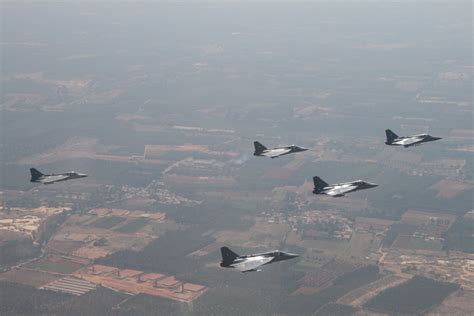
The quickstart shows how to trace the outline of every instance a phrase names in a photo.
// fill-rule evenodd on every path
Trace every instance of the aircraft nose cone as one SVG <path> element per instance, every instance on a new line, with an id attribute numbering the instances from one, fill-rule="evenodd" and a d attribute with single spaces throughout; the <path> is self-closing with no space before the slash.
<path id="1" fill-rule="evenodd" d="M 378 184 L 373 183 L 369 183 L 367 184 L 371 187 L 378 187 Z"/>
<path id="2" fill-rule="evenodd" d="M 89 175 L 85 174 L 79 174 L 80 177 L 86 177 Z"/>
<path id="3" fill-rule="evenodd" d="M 294 258 L 299 257 L 299 255 L 291 253 L 287 253 L 286 256 L 290 258 Z"/>

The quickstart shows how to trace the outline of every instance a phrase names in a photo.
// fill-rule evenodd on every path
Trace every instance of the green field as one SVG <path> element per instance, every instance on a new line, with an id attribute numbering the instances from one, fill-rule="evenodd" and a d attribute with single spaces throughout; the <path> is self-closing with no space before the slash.
<path id="1" fill-rule="evenodd" d="M 81 265 L 70 262 L 64 263 L 59 263 L 48 261 L 42 261 L 31 265 L 30 268 L 46 271 L 49 271 L 58 273 L 69 274 L 74 272 L 82 267 Z"/>
<path id="2" fill-rule="evenodd" d="M 124 225 L 116 229 L 115 230 L 115 231 L 123 233 L 134 233 L 141 229 L 142 228 L 148 223 L 148 219 L 141 218 L 137 218 L 137 219 L 132 220 Z"/>
<path id="3" fill-rule="evenodd" d="M 92 223 L 90 224 L 93 226 L 97 228 L 109 229 L 121 223 L 126 220 L 126 218 L 114 216 L 109 216 L 111 217 L 104 217 L 100 218 Z"/>
<path id="4" fill-rule="evenodd" d="M 374 311 L 386 313 L 407 314 L 420 314 L 435 305 L 440 303 L 451 293 L 459 289 L 459 285 L 450 283 L 439 282 L 434 280 L 419 276 L 415 276 L 411 280 L 400 285 L 386 290 L 370 300 L 365 306 Z"/>
<path id="5" fill-rule="evenodd" d="M 429 250 L 433 250 L 437 251 L 442 249 L 442 242 L 438 240 L 426 240 L 421 237 L 405 236 L 399 236 L 396 240 L 393 245 L 395 247 L 414 250 L 419 249 Z"/>

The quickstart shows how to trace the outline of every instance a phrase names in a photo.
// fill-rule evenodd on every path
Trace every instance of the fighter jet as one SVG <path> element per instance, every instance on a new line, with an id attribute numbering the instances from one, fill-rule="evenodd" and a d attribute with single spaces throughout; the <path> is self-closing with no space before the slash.
<path id="1" fill-rule="evenodd" d="M 334 197 L 338 197 L 345 196 L 347 193 L 355 191 L 373 188 L 379 186 L 376 184 L 367 182 L 360 180 L 350 182 L 334 184 L 330 185 L 317 176 L 313 177 L 314 187 L 313 194 L 324 194 L 329 195 Z"/>
<path id="2" fill-rule="evenodd" d="M 219 266 L 227 268 L 235 268 L 242 272 L 257 272 L 262 270 L 258 268 L 264 265 L 279 261 L 286 260 L 298 257 L 298 255 L 290 253 L 286 253 L 278 250 L 273 251 L 259 254 L 240 256 L 235 253 L 227 247 L 221 247 L 222 260 Z"/>
<path id="3" fill-rule="evenodd" d="M 416 135 L 408 136 L 401 137 L 397 135 L 389 129 L 387 129 L 386 131 L 385 129 L 386 136 L 386 140 L 385 144 L 390 145 L 402 145 L 406 148 L 411 146 L 420 145 L 424 142 L 427 142 L 434 141 L 442 139 L 438 137 L 434 137 L 425 133 Z"/>
<path id="4" fill-rule="evenodd" d="M 309 149 L 304 148 L 294 145 L 274 148 L 269 149 L 257 141 L 255 141 L 254 144 L 255 149 L 254 156 L 264 156 L 272 158 L 276 158 L 287 154 L 305 151 Z"/>
<path id="5" fill-rule="evenodd" d="M 83 178 L 88 176 L 87 174 L 83 174 L 72 171 L 70 172 L 58 174 L 54 174 L 46 175 L 40 172 L 36 169 L 34 168 L 30 168 L 31 177 L 30 181 L 36 183 L 51 184 L 57 182 L 64 181 L 72 179 Z"/>

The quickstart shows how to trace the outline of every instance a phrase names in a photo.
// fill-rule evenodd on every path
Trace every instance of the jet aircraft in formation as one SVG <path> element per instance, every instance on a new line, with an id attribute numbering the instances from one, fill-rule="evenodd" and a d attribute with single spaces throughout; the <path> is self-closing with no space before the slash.
<path id="1" fill-rule="evenodd" d="M 254 156 L 264 156 L 272 158 L 276 158 L 287 154 L 305 151 L 309 149 L 301 147 L 295 145 L 272 148 L 269 149 L 257 141 L 255 141 L 254 144 L 255 149 Z"/>
<path id="2" fill-rule="evenodd" d="M 313 194 L 324 194 L 335 197 L 339 197 L 344 196 L 348 193 L 355 191 L 373 188 L 379 186 L 376 184 L 367 182 L 360 180 L 349 182 L 335 184 L 331 184 L 331 185 L 327 183 L 318 176 L 313 177 L 314 187 Z"/>
<path id="3" fill-rule="evenodd" d="M 219 266 L 227 268 L 235 268 L 242 272 L 262 271 L 259 268 L 264 265 L 298 257 L 298 255 L 277 250 L 259 254 L 239 256 L 227 247 L 221 247 L 222 260 Z M 313 194 L 324 194 L 336 197 L 344 196 L 348 193 L 355 191 L 373 188 L 379 185 L 360 180 L 330 185 L 320 178 L 316 176 L 313 176 L 314 186 Z M 404 137 L 400 137 L 387 128 L 386 133 L 386 145 L 400 145 L 408 147 L 431 141 L 438 140 L 442 138 L 431 136 L 427 134 L 422 134 Z M 44 174 L 34 168 L 30 168 L 31 178 L 31 182 L 47 184 L 74 179 L 87 177 L 89 175 L 78 173 L 73 171 L 59 174 Z M 257 141 L 254 142 L 255 150 L 254 155 L 275 158 L 288 154 L 305 151 L 309 149 L 294 145 L 274 148 L 268 148 Z"/>
<path id="4" fill-rule="evenodd" d="M 406 148 L 411 146 L 420 145 L 421 145 L 421 143 L 439 140 L 443 138 L 438 137 L 434 137 L 425 133 L 423 134 L 414 135 L 410 136 L 403 136 L 401 137 L 396 134 L 389 129 L 387 129 L 386 131 L 385 129 L 386 136 L 386 140 L 385 144 L 390 145 L 401 145 L 405 147 Z"/>
<path id="5" fill-rule="evenodd" d="M 264 265 L 276 262 L 290 259 L 298 257 L 298 255 L 277 250 L 259 254 L 248 255 L 240 256 L 225 246 L 221 248 L 222 260 L 219 266 L 227 268 L 235 268 L 242 272 L 256 272 L 261 271 L 260 267 Z"/>
<path id="6" fill-rule="evenodd" d="M 30 168 L 31 177 L 30 181 L 36 183 L 51 184 L 57 182 L 69 180 L 74 179 L 87 177 L 89 175 L 78 173 L 73 171 L 65 173 L 57 174 L 49 174 L 49 175 L 41 173 L 41 172 L 34 168 Z"/>

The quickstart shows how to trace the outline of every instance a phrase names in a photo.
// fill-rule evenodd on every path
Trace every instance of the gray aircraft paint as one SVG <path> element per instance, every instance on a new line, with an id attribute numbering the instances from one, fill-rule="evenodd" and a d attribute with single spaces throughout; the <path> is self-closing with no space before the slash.
<path id="1" fill-rule="evenodd" d="M 308 149 L 294 145 L 279 147 L 272 148 L 268 148 L 263 145 L 257 141 L 254 141 L 254 148 L 255 146 L 254 156 L 263 156 L 272 158 L 278 158 L 278 157 L 292 153 L 307 151 Z"/>
<path id="2" fill-rule="evenodd" d="M 89 176 L 86 174 L 78 173 L 74 171 L 64 173 L 56 174 L 44 174 L 34 168 L 30 168 L 31 178 L 30 182 L 36 183 L 51 184 L 57 182 L 75 179 L 83 178 Z"/>
<path id="3" fill-rule="evenodd" d="M 248 255 L 240 256 L 228 248 L 223 246 L 221 249 L 222 260 L 220 264 L 221 267 L 230 268 L 234 268 L 242 272 L 256 272 L 261 271 L 260 267 L 264 265 L 280 261 L 292 259 L 298 257 L 298 255 L 291 253 L 287 253 L 282 251 L 276 250 L 264 253 Z"/>
<path id="4" fill-rule="evenodd" d="M 386 140 L 385 144 L 393 146 L 404 146 L 405 148 L 413 146 L 420 145 L 425 142 L 429 142 L 439 140 L 443 138 L 438 137 L 434 137 L 428 134 L 421 134 L 409 136 L 399 136 L 389 129 L 385 130 L 386 136 Z"/>
<path id="5" fill-rule="evenodd" d="M 323 194 L 335 197 L 343 196 L 348 193 L 360 190 L 368 189 L 373 188 L 378 186 L 377 184 L 368 182 L 361 180 L 359 180 L 348 182 L 333 184 L 328 184 L 318 176 L 313 177 L 314 186 L 313 193 L 316 194 Z"/>

